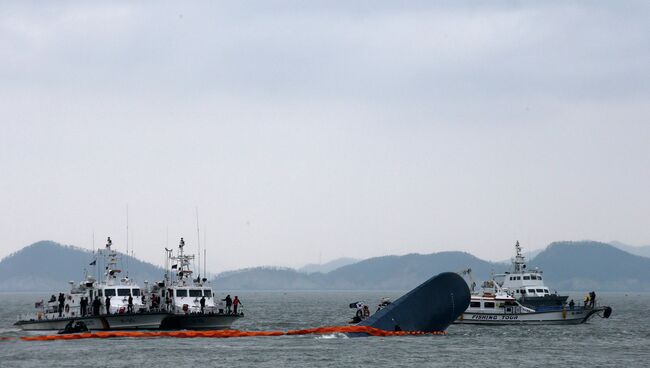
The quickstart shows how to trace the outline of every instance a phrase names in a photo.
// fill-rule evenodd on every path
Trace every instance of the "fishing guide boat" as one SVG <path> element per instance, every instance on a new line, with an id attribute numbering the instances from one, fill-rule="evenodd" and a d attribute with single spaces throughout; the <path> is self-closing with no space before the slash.
<path id="1" fill-rule="evenodd" d="M 109 236 L 105 249 L 98 251 L 98 255 L 104 260 L 105 268 L 104 279 L 98 282 L 93 276 L 86 274 L 85 280 L 76 285 L 71 280 L 69 292 L 51 296 L 47 303 L 42 300 L 35 303 L 35 313 L 20 315 L 15 325 L 24 330 L 63 330 L 73 322 L 82 322 L 89 330 L 158 329 L 168 313 L 156 311 L 152 312 L 148 311 L 142 300 L 141 287 L 128 277 L 118 277 L 121 272 L 117 267 L 118 254 L 112 247 L 112 242 Z M 97 266 L 98 257 L 90 264 Z"/>
<path id="2" fill-rule="evenodd" d="M 190 266 L 191 262 L 196 257 L 184 253 L 185 241 L 181 238 L 176 256 L 173 255 L 173 251 L 166 248 L 167 256 L 166 272 L 163 280 L 153 285 L 149 298 L 153 304 L 153 308 L 171 313 L 162 322 L 161 329 L 227 329 L 238 319 L 244 316 L 241 310 L 228 310 L 215 295 L 208 280 L 200 275 L 193 277 L 193 271 Z"/>
<path id="3" fill-rule="evenodd" d="M 513 297 L 500 288 L 496 283 L 488 280 L 486 287 L 496 289 L 496 293 L 488 292 L 482 292 L 471 296 L 469 307 L 454 323 L 461 324 L 503 325 L 512 324 L 582 324 L 595 315 L 608 319 L 613 309 L 607 306 L 565 306 L 558 308 L 543 308 L 543 310 L 537 310 L 524 306 Z"/>

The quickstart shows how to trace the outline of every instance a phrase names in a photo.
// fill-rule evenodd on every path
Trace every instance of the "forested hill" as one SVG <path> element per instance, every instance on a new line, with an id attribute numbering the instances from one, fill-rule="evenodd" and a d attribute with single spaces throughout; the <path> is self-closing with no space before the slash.
<path id="1" fill-rule="evenodd" d="M 408 290 L 436 274 L 445 271 L 459 271 L 471 267 L 473 276 L 477 282 L 489 278 L 492 273 L 501 273 L 509 270 L 509 265 L 485 261 L 463 252 L 441 252 L 430 254 L 410 254 L 402 256 L 389 256 L 372 258 L 342 267 L 324 274 L 320 273 L 307 275 L 290 269 L 254 268 L 221 274 L 217 276 L 215 281 L 219 287 L 231 289 L 276 290 L 310 290 L 314 289 L 345 290 L 384 290 L 391 289 Z M 554 242 L 529 262 L 529 267 L 539 267 L 544 273 L 547 285 L 553 289 L 577 291 L 587 290 L 616 291 L 650 291 L 650 258 L 633 255 L 608 244 L 590 241 L 578 242 Z"/>
<path id="2" fill-rule="evenodd" d="M 91 274 L 96 275 L 96 267 L 89 265 L 93 260 L 93 255 L 91 251 L 71 246 L 65 246 L 52 241 L 40 241 L 24 248 L 17 252 L 6 257 L 0 261 L 0 291 L 41 291 L 64 290 L 69 288 L 69 281 L 79 282 L 84 278 L 84 268 Z M 147 280 L 151 281 L 161 279 L 164 271 L 159 267 L 122 254 L 120 267 L 128 263 L 128 271 L 129 277 L 140 282 Z"/>
<path id="3" fill-rule="evenodd" d="M 325 273 L 319 272 L 307 273 L 288 268 L 260 267 L 224 272 L 214 279 L 216 289 L 238 290 L 404 290 L 412 288 L 435 274 L 447 271 L 457 272 L 470 267 L 476 282 L 489 278 L 492 273 L 500 273 L 508 270 L 509 266 L 505 264 L 485 261 L 464 252 L 438 252 L 440 253 L 376 257 L 345 265 Z M 556 290 L 650 291 L 650 258 L 633 255 L 608 244 L 590 241 L 575 242 L 554 242 L 528 263 L 530 267 L 539 267 L 544 273 L 547 285 Z M 90 251 L 49 241 L 42 241 L 26 247 L 0 261 L 0 291 L 47 291 L 67 289 L 69 280 L 80 281 L 83 277 L 85 269 L 95 275 L 95 268 L 89 265 L 94 258 Z M 146 280 L 153 281 L 161 279 L 164 271 L 155 265 L 122 255 L 123 263 L 128 259 L 130 277 L 140 283 Z"/>
<path id="4" fill-rule="evenodd" d="M 529 265 L 538 267 L 543 270 L 548 284 L 558 290 L 579 290 L 588 289 L 593 290 L 630 291 L 641 290 L 650 291 L 650 258 L 633 255 L 608 244 L 590 241 L 581 241 L 579 242 L 556 242 L 551 244 L 531 261 Z"/>

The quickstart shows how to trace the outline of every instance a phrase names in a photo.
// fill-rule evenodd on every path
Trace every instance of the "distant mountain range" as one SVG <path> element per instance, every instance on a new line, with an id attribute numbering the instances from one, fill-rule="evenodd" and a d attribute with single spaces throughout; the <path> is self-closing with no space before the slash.
<path id="1" fill-rule="evenodd" d="M 356 263 L 360 261 L 359 259 L 351 258 L 339 258 L 325 263 L 319 264 L 308 264 L 298 269 L 299 272 L 308 273 L 316 273 L 314 272 L 326 273 L 330 272 L 338 268 L 351 264 Z"/>
<path id="2" fill-rule="evenodd" d="M 466 252 L 438 252 L 440 253 L 376 257 L 356 262 L 350 259 L 337 260 L 320 269 L 312 267 L 303 268 L 299 270 L 275 267 L 258 267 L 220 273 L 213 281 L 215 288 L 221 290 L 404 290 L 412 288 L 435 274 L 445 271 L 458 271 L 471 268 L 473 277 L 477 282 L 489 278 L 492 273 L 500 273 L 508 270 L 509 266 L 502 263 L 484 261 Z M 552 243 L 529 262 L 529 267 L 538 267 L 544 271 L 548 286 L 556 290 L 650 291 L 650 258 L 633 255 L 608 244 L 590 241 Z M 49 241 L 43 241 L 31 245 L 3 259 L 0 263 L 0 291 L 54 291 L 67 288 L 68 280 L 80 280 L 83 276 L 83 268 L 93 273 L 94 267 L 88 265 L 94 257 L 90 251 Z M 130 276 L 139 282 L 159 280 L 164 272 L 160 267 L 123 255 L 124 262 L 128 259 Z"/>
<path id="3" fill-rule="evenodd" d="M 327 273 L 305 274 L 292 269 L 252 268 L 218 275 L 214 281 L 221 289 L 288 290 L 298 289 L 355 290 L 405 290 L 416 286 L 431 276 L 444 271 L 459 271 L 471 267 L 473 278 L 477 281 L 488 279 L 492 273 L 501 273 L 509 270 L 509 266 L 502 263 L 485 261 L 464 252 L 441 252 L 426 255 L 418 254 L 410 254 L 402 256 L 388 256 L 372 258 L 338 268 Z M 529 267 L 537 267 L 543 271 L 549 287 L 559 290 L 569 290 L 650 291 L 650 258 L 633 255 L 608 244 L 590 241 L 578 242 L 554 242 L 529 261 Z"/>
<path id="4" fill-rule="evenodd" d="M 645 257 L 650 257 L 650 245 L 640 246 L 633 246 L 616 241 L 613 241 L 609 243 L 617 248 L 632 254 Z"/>
<path id="5" fill-rule="evenodd" d="M 96 267 L 90 265 L 94 258 L 92 252 L 85 249 L 70 246 L 66 246 L 50 241 L 40 241 L 24 248 L 17 252 L 6 257 L 0 261 L 0 291 L 55 291 L 69 288 L 68 281 L 80 282 L 84 277 L 83 269 L 87 270 L 89 274 L 96 276 Z M 129 264 L 129 277 L 140 282 L 147 280 L 152 281 L 161 279 L 164 272 L 161 268 L 126 255 L 120 254 L 123 265 Z"/>

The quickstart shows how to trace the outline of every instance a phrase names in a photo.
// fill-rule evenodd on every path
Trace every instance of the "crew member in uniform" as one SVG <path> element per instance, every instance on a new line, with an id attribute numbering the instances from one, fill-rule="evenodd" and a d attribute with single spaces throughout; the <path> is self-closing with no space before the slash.
<path id="1" fill-rule="evenodd" d="M 106 296 L 105 302 L 106 314 L 110 315 L 110 296 Z"/>

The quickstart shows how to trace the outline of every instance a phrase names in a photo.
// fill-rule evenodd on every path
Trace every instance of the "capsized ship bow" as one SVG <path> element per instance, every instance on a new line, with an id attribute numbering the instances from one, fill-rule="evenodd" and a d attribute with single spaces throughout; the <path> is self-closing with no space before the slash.
<path id="1" fill-rule="evenodd" d="M 410 331 L 433 332 L 443 331 L 466 310 L 470 302 L 470 291 L 464 279 L 456 273 L 445 272 L 431 278 L 398 299 L 359 323 L 360 326 L 368 326 L 390 331 Z"/>

